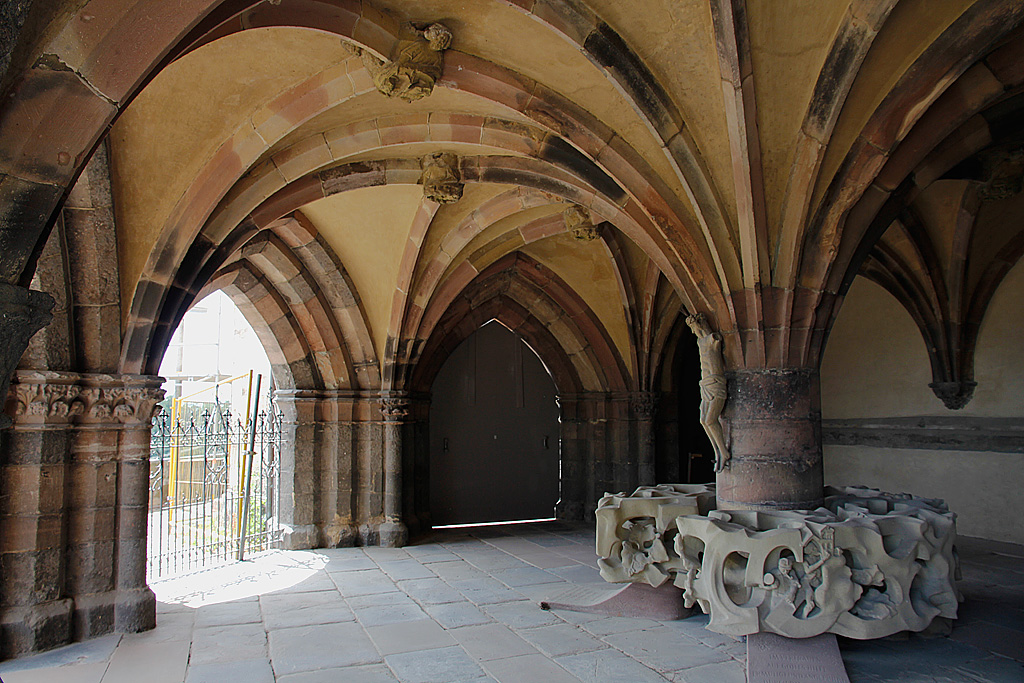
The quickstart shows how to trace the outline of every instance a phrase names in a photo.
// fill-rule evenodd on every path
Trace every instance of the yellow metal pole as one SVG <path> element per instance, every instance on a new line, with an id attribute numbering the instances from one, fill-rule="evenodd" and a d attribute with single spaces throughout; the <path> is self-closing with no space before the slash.
<path id="1" fill-rule="evenodd" d="M 253 369 L 249 370 L 248 377 L 246 414 L 245 424 L 249 427 L 252 408 L 252 387 Z M 246 468 L 245 459 L 242 455 L 241 447 L 239 449 L 239 475 L 237 491 L 241 494 L 245 477 L 245 470 Z M 240 494 L 237 505 L 236 526 L 236 532 L 239 538 L 241 537 L 243 506 L 242 496 Z"/>
<path id="2" fill-rule="evenodd" d="M 180 399 L 172 399 L 170 451 L 170 477 L 168 497 L 171 503 L 171 508 L 168 512 L 168 521 L 172 521 L 174 506 L 176 504 L 177 490 L 178 444 L 179 433 L 177 427 L 178 420 L 180 412 Z"/>

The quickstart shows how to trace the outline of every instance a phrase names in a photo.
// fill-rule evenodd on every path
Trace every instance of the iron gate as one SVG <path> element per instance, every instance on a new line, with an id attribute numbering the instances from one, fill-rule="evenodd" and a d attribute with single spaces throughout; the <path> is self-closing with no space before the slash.
<path id="1" fill-rule="evenodd" d="M 281 533 L 279 524 L 280 494 L 281 414 L 274 409 L 260 412 L 254 421 L 232 415 L 222 404 L 189 404 L 173 417 L 165 411 L 155 418 L 151 434 L 148 557 L 147 573 L 150 580 L 238 559 L 244 538 L 245 553 L 278 547 Z M 245 510 L 247 479 L 249 488 L 248 515 Z M 253 446 L 251 462 L 249 458 L 250 442 Z M 252 476 L 247 476 L 250 461 Z"/>

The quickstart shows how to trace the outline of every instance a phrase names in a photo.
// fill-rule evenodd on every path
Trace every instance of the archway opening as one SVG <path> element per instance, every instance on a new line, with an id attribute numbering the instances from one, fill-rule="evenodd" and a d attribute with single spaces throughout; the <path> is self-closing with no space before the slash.
<path id="1" fill-rule="evenodd" d="M 430 509 L 433 526 L 552 519 L 559 496 L 559 418 L 555 384 L 539 357 L 520 337 L 493 319 L 464 340 L 445 361 L 433 382 L 430 421 Z"/>
<path id="2" fill-rule="evenodd" d="M 175 330 L 162 361 L 160 373 L 166 380 L 161 413 L 155 418 L 151 434 L 147 574 L 152 580 L 241 558 L 243 553 L 277 546 L 280 490 L 278 479 L 282 446 L 280 418 L 272 402 L 273 386 L 270 361 L 250 323 L 227 295 L 217 290 L 192 306 Z"/>

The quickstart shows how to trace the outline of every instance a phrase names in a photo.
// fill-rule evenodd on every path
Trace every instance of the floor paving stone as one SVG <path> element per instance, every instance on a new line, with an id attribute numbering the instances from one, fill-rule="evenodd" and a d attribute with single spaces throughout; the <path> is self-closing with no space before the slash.
<path id="1" fill-rule="evenodd" d="M 467 602 L 458 602 L 424 606 L 425 611 L 442 626 L 447 629 L 458 628 L 464 626 L 477 625 L 490 623 L 494 620 L 474 605 Z"/>
<path id="2" fill-rule="evenodd" d="M 636 631 L 654 628 L 661 625 L 659 622 L 647 619 L 624 617 L 605 617 L 596 620 L 587 622 L 583 624 L 583 628 L 593 634 L 600 637 L 631 631 Z"/>
<path id="3" fill-rule="evenodd" d="M 509 658 L 487 661 L 483 665 L 489 674 L 500 683 L 522 683 L 528 681 L 540 683 L 579 683 L 579 679 L 572 675 L 549 659 L 541 655 L 524 655 Z"/>
<path id="4" fill-rule="evenodd" d="M 400 561 L 382 561 L 378 563 L 381 569 L 394 581 L 400 581 L 414 579 L 436 578 L 435 573 L 417 561 L 409 559 Z"/>
<path id="5" fill-rule="evenodd" d="M 662 683 L 666 680 L 661 674 L 614 650 L 605 649 L 592 652 L 556 657 L 554 661 L 580 680 L 607 683 Z"/>
<path id="6" fill-rule="evenodd" d="M 746 683 L 746 676 L 743 664 L 735 661 L 724 661 L 694 667 L 675 672 L 671 675 L 671 680 L 678 683 Z"/>
<path id="7" fill-rule="evenodd" d="M 520 567 L 516 568 L 497 570 L 490 574 L 495 578 L 511 588 L 530 585 L 564 582 L 564 579 L 558 576 L 534 567 Z"/>
<path id="8" fill-rule="evenodd" d="M 346 597 L 398 591 L 397 587 L 390 577 L 378 569 L 334 573 L 330 575 L 337 588 Z"/>
<path id="9" fill-rule="evenodd" d="M 603 649 L 609 646 L 576 626 L 564 623 L 559 623 L 554 625 L 520 631 L 519 635 L 528 641 L 541 651 L 553 657 Z"/>
<path id="10" fill-rule="evenodd" d="M 276 675 L 280 675 L 320 669 L 335 668 L 381 662 L 381 657 L 360 625 L 349 622 L 306 627 L 280 629 L 270 632 L 269 641 L 271 661 Z"/>
<path id="11" fill-rule="evenodd" d="M 200 606 L 195 612 L 194 623 L 195 627 L 203 627 L 257 623 L 261 621 L 260 603 L 256 597 L 224 603 Z"/>
<path id="12" fill-rule="evenodd" d="M 614 634 L 604 637 L 603 641 L 653 669 L 663 672 L 667 672 L 731 660 L 729 655 L 700 645 L 688 639 L 682 637 L 674 630 L 658 625 L 653 628 Z"/>
<path id="13" fill-rule="evenodd" d="M 194 664 L 203 664 L 219 662 L 244 661 L 250 659 L 262 659 L 267 657 L 267 636 L 262 624 L 244 624 L 194 629 L 190 660 Z M 162 645 L 153 644 L 155 648 Z M 119 652 L 124 648 L 118 648 Z"/>
<path id="14" fill-rule="evenodd" d="M 408 683 L 461 683 L 478 680 L 486 675 L 480 666 L 468 656 L 461 647 L 451 647 L 425 651 L 393 655 L 386 658 L 385 662 L 401 681 Z"/>
<path id="15" fill-rule="evenodd" d="M 149 683 L 177 683 L 184 680 L 187 665 L 189 661 L 189 643 L 182 641 L 173 641 L 165 643 L 134 643 L 127 639 L 123 640 L 113 654 L 102 680 L 106 683 L 138 683 L 143 680 Z"/>
<path id="16" fill-rule="evenodd" d="M 4 672 L 2 680 L 7 683 L 100 683 L 108 668 L 108 662 L 104 661 L 100 663 L 85 663 L 68 666 L 45 668 L 45 674 L 33 669 Z"/>
<path id="17" fill-rule="evenodd" d="M 489 624 L 477 626 L 471 626 L 448 631 L 474 659 L 483 660 L 491 660 L 520 655 L 537 654 L 537 650 L 530 644 L 505 626 L 498 624 Z"/>
<path id="18" fill-rule="evenodd" d="M 410 600 L 410 604 L 378 605 L 364 607 L 355 610 L 356 616 L 364 628 L 421 620 L 428 616 L 421 607 Z"/>
<path id="19" fill-rule="evenodd" d="M 275 683 L 274 673 L 269 660 L 251 660 L 188 666 L 185 683 L 224 683 L 228 681 L 243 681 L 247 683 Z"/>
<path id="20" fill-rule="evenodd" d="M 372 570 L 377 568 L 377 564 L 360 550 L 352 549 L 346 549 L 346 554 L 330 556 L 324 570 L 329 573 L 368 570 Z"/>
<path id="21" fill-rule="evenodd" d="M 401 590 L 418 602 L 426 604 L 437 604 L 457 602 L 462 601 L 462 595 L 446 583 L 436 578 L 418 579 L 406 581 L 401 581 L 397 584 Z"/>
<path id="22" fill-rule="evenodd" d="M 415 621 L 411 621 L 367 628 L 366 631 L 380 653 L 385 656 L 395 654 L 453 646 L 457 644 L 455 639 L 442 627 L 431 619 L 423 619 Z"/>
<path id="23" fill-rule="evenodd" d="M 263 611 L 263 620 L 267 630 L 317 624 L 339 623 L 354 620 L 355 616 L 350 608 L 336 591 L 303 594 L 295 597 L 308 596 L 316 601 L 309 604 L 297 604 L 291 607 L 282 602 L 269 609 L 265 607 Z"/>
<path id="24" fill-rule="evenodd" d="M 551 612 L 539 609 L 538 603 L 528 600 L 486 605 L 482 607 L 483 611 L 497 621 L 515 629 L 532 628 L 559 623 L 562 621 Z"/>
<path id="25" fill-rule="evenodd" d="M 281 676 L 277 678 L 278 683 L 395 683 L 396 680 L 387 666 L 381 664 L 375 665 L 326 669 Z"/>

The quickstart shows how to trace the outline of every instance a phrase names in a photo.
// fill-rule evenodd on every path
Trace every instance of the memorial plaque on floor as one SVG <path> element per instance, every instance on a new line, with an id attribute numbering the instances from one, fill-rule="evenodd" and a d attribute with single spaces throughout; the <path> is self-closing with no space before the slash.
<path id="1" fill-rule="evenodd" d="M 826 633 L 812 638 L 802 639 L 791 639 L 769 633 L 760 633 L 747 636 L 747 683 L 850 683 L 838 647 L 835 635 Z"/>

